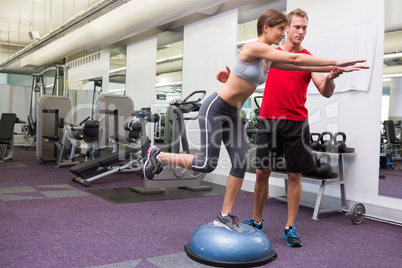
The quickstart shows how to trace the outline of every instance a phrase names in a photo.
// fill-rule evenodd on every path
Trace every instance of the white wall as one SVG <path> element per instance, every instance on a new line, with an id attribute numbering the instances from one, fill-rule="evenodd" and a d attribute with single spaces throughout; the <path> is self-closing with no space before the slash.
<path id="1" fill-rule="evenodd" d="M 3 113 L 11 113 L 10 105 L 11 91 L 11 86 L 9 85 L 0 85 L 1 95 L 2 93 L 2 98 L 0 98 L 0 114 Z"/>
<path id="2" fill-rule="evenodd" d="M 31 97 L 31 87 L 19 86 L 8 85 L 4 85 L 0 84 L 0 90 L 2 93 L 0 100 L 0 117 L 2 113 L 15 113 L 19 119 L 23 121 L 27 121 L 27 118 L 29 114 Z M 21 133 L 21 124 L 16 124 L 14 128 L 14 133 Z"/>
<path id="3" fill-rule="evenodd" d="M 308 0 L 299 1 L 293 0 L 287 0 L 287 12 L 299 7 L 303 9 L 308 13 L 309 18 L 308 35 L 315 34 L 334 32 L 358 25 L 374 24 L 378 25 L 378 34 L 376 42 L 374 63 L 369 63 L 375 66 L 370 70 L 372 74 L 369 91 L 365 92 L 350 91 L 345 93 L 338 93 L 329 99 L 316 95 L 308 95 L 307 108 L 313 117 L 312 132 L 327 129 L 332 130 L 337 128 L 347 134 L 347 144 L 356 149 L 356 154 L 346 156 L 346 198 L 350 201 L 349 205 L 359 201 L 366 206 L 367 214 L 389 218 L 396 216 L 387 214 L 389 209 L 402 210 L 402 200 L 378 195 L 380 133 L 382 81 L 382 61 L 384 33 L 384 1 L 371 1 L 369 6 L 365 0 L 348 0 L 330 1 Z M 347 46 L 338 48 L 341 55 L 343 50 L 348 50 Z M 335 188 L 332 193 L 336 194 Z"/>
<path id="4" fill-rule="evenodd" d="M 153 111 L 156 98 L 155 88 L 156 78 L 156 68 L 157 46 L 157 35 L 133 43 L 128 45 L 127 44 L 126 65 L 126 96 L 130 96 L 134 104 L 134 110 L 139 110 L 144 107 L 151 107 Z M 152 141 L 154 140 L 154 124 L 148 124 L 147 134 Z"/>
<path id="5" fill-rule="evenodd" d="M 0 73 L 0 84 L 7 84 L 7 74 Z"/>
<path id="6" fill-rule="evenodd" d="M 237 28 L 237 22 L 238 16 L 237 9 L 235 9 L 191 24 L 185 25 L 184 29 L 183 46 L 183 79 L 182 96 L 185 97 L 193 91 L 203 89 L 207 91 L 207 97 L 218 90 L 221 84 L 216 78 L 217 73 L 221 70 L 225 70 L 225 66 L 231 66 L 236 54 Z M 199 134 L 198 121 L 194 121 L 188 128 L 188 136 L 190 148 L 199 148 L 200 139 Z M 219 167 L 213 173 L 227 176 L 229 172 L 227 168 Z M 225 149 L 222 147 L 220 158 L 220 163 L 224 163 L 228 157 Z M 226 163 L 226 167 L 231 166 Z"/>
<path id="7" fill-rule="evenodd" d="M 107 49 L 100 52 L 100 57 L 98 60 L 89 62 L 85 64 L 72 68 L 68 69 L 68 76 L 69 82 L 73 82 L 95 78 L 102 77 L 102 86 L 103 94 L 107 94 L 109 86 L 109 71 L 110 53 Z"/>
<path id="8" fill-rule="evenodd" d="M 152 37 L 127 45 L 126 68 L 126 95 L 132 98 L 134 103 L 134 109 L 138 110 L 144 107 L 151 107 L 154 105 L 156 98 L 155 88 L 156 76 L 156 66 L 157 44 L 157 36 L 152 36 Z"/>
<path id="9" fill-rule="evenodd" d="M 0 90 L 2 93 L 0 100 L 0 115 L 3 113 L 15 113 L 21 120 L 26 121 L 29 113 L 30 105 L 31 91 L 31 87 L 18 86 L 8 85 L 0 85 Z"/>
<path id="10" fill-rule="evenodd" d="M 401 120 L 402 118 L 402 104 L 401 106 L 402 100 L 402 78 L 393 78 L 391 82 L 390 94 L 389 111 L 389 116 L 391 120 Z"/>

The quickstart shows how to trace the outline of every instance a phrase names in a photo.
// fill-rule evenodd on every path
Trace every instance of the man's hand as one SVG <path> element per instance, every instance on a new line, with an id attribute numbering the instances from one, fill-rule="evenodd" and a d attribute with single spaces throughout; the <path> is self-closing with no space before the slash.
<path id="1" fill-rule="evenodd" d="M 333 66 L 330 72 L 327 76 L 326 79 L 328 80 L 332 80 L 340 76 L 342 73 L 347 72 L 359 71 L 362 69 L 367 69 L 371 68 L 367 66 L 353 65 L 354 66 L 342 67 Z"/>
<path id="2" fill-rule="evenodd" d="M 231 72 L 229 67 L 227 65 L 226 67 L 226 71 L 220 71 L 217 75 L 217 80 L 223 83 L 226 83 L 227 79 L 228 80 L 230 73 Z"/>
<path id="3" fill-rule="evenodd" d="M 359 71 L 362 69 L 369 69 L 369 67 L 367 66 L 351 65 L 353 66 L 342 67 L 332 66 L 331 69 L 330 73 L 323 79 L 319 76 L 316 74 L 312 77 L 315 84 L 321 95 L 328 98 L 331 97 L 334 91 L 335 87 L 334 79 L 338 77 L 345 72 L 348 72 Z M 323 75 L 320 76 L 323 77 Z"/>
<path id="4" fill-rule="evenodd" d="M 328 80 L 332 80 L 338 77 L 344 72 L 343 68 L 338 67 L 336 66 L 332 66 L 330 73 L 327 75 L 326 79 Z"/>

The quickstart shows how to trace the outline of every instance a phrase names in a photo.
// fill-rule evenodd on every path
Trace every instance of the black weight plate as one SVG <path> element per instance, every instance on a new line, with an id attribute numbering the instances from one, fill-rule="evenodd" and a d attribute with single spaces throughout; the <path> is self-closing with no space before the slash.
<path id="1" fill-rule="evenodd" d="M 364 205 L 360 203 L 355 203 L 351 209 L 351 214 L 350 214 L 352 222 L 357 225 L 363 222 L 363 221 L 365 217 L 365 209 Z"/>

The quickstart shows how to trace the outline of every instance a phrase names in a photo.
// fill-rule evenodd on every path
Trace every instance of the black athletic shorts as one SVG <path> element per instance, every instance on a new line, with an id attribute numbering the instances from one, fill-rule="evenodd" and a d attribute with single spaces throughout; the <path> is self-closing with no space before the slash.
<path id="1" fill-rule="evenodd" d="M 262 169 L 279 168 L 284 166 L 288 172 L 295 173 L 300 173 L 312 171 L 313 166 L 313 160 L 310 147 L 310 134 L 308 121 L 297 121 L 278 119 L 262 119 L 257 134 L 257 149 L 255 163 L 257 169 Z"/>

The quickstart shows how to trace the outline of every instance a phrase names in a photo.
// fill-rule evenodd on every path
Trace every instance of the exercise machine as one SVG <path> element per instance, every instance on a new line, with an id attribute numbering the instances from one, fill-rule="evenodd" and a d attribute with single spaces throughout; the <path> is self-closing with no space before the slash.
<path id="1" fill-rule="evenodd" d="M 142 169 L 135 166 L 141 156 L 137 153 L 141 150 L 137 147 L 132 148 L 128 147 L 124 148 L 118 148 L 114 142 L 112 142 L 110 137 L 116 136 L 127 136 L 129 131 L 124 128 L 125 124 L 131 119 L 131 114 L 134 108 L 134 104 L 132 100 L 129 96 L 124 96 L 104 94 L 98 97 L 94 110 L 94 119 L 99 121 L 99 130 L 98 148 L 102 151 L 102 155 L 95 159 L 82 163 L 70 168 L 70 172 L 74 173 L 73 181 L 77 182 L 87 187 L 91 186 L 92 182 L 111 174 L 125 170 L 135 171 Z"/>
<path id="2" fill-rule="evenodd" d="M 198 112 L 201 106 L 200 102 L 206 95 L 206 90 L 199 90 L 193 92 L 182 100 L 175 100 L 169 104 L 168 112 L 166 117 L 165 130 L 165 139 L 167 146 L 165 150 L 172 152 L 177 153 L 181 144 L 184 152 L 190 154 L 196 154 L 200 150 L 190 150 L 187 137 L 185 125 L 185 120 L 196 120 L 199 116 L 191 117 L 184 117 L 184 114 L 189 114 L 193 112 Z M 161 188 L 173 188 L 180 187 L 192 191 L 205 191 L 213 189 L 209 186 L 201 185 L 201 183 L 206 174 L 197 172 L 172 165 L 165 167 L 161 173 L 153 178 L 153 180 L 149 180 L 144 177 L 143 186 L 139 187 L 130 187 L 130 190 L 142 194 L 151 194 L 162 193 L 165 191 Z M 176 125 L 178 130 L 179 134 L 177 137 Z"/>
<path id="3" fill-rule="evenodd" d="M 124 129 L 129 132 L 128 137 L 126 138 L 119 136 L 113 136 L 109 139 L 115 144 L 117 143 L 120 146 L 115 146 L 116 150 L 109 154 L 104 155 L 94 160 L 92 160 L 77 165 L 70 168 L 70 172 L 74 173 L 73 181 L 81 184 L 87 187 L 91 186 L 92 182 L 112 174 L 119 172 L 135 172 L 141 174 L 147 151 L 150 146 L 150 141 L 146 133 L 146 123 L 158 120 L 158 117 L 151 113 L 149 108 L 133 112 L 129 121 L 125 124 Z"/>
<path id="4" fill-rule="evenodd" d="M 24 142 L 24 146 L 23 146 L 26 150 L 31 149 L 29 148 L 35 149 L 36 145 L 36 125 L 33 121 L 33 119 L 31 115 L 28 115 L 28 122 L 22 122 L 23 124 L 21 127 L 23 135 Z"/>
<path id="5" fill-rule="evenodd" d="M 56 65 L 55 67 L 51 67 L 46 69 L 41 72 L 32 75 L 32 84 L 31 97 L 30 108 L 28 117 L 27 124 L 23 126 L 23 130 L 25 142 L 25 148 L 35 148 L 36 144 L 36 136 L 37 112 L 37 104 L 39 100 L 42 96 L 59 96 L 68 97 L 68 67 L 64 65 Z M 50 92 L 47 91 L 46 82 L 46 77 L 49 77 L 45 74 L 53 73 L 54 71 L 53 80 L 53 85 Z"/>
<path id="6" fill-rule="evenodd" d="M 14 126 L 18 119 L 15 113 L 4 113 L 1 115 L 0 124 L 0 162 L 3 162 L 7 160 L 12 160 L 13 155 L 14 143 Z"/>
<path id="7" fill-rule="evenodd" d="M 115 136 L 114 135 L 109 138 L 109 144 L 113 144 L 113 148 L 112 152 L 116 152 L 120 148 L 136 148 L 141 149 L 140 143 L 138 143 L 138 139 L 143 136 L 147 137 L 146 142 L 148 145 L 149 138 L 146 133 L 145 127 L 148 122 L 152 122 L 157 123 L 160 119 L 159 115 L 151 112 L 151 108 L 145 107 L 138 111 L 134 111 L 131 118 L 124 125 L 124 130 L 128 131 L 128 136 L 123 136 L 119 135 Z M 146 158 L 146 152 L 141 152 L 144 159 Z M 150 147 L 146 148 L 146 150 Z"/>
<path id="8" fill-rule="evenodd" d="M 254 102 L 257 108 L 254 111 L 254 116 L 251 117 L 245 124 L 246 131 L 248 140 L 250 144 L 256 144 L 257 133 L 261 120 L 260 122 L 259 116 L 260 108 L 260 104 L 259 99 L 262 99 L 262 96 L 256 96 L 252 99 L 254 99 Z"/>
<path id="9" fill-rule="evenodd" d="M 128 131 L 124 129 L 125 123 L 131 118 L 131 114 L 134 109 L 134 104 L 132 99 L 128 96 L 104 94 L 97 99 L 95 107 L 94 120 L 98 120 L 100 122 L 99 129 L 101 130 L 99 140 L 99 148 L 103 149 L 106 148 L 112 148 L 114 145 L 110 143 L 109 138 L 112 136 L 128 136 Z"/>
<path id="10" fill-rule="evenodd" d="M 71 102 L 69 98 L 61 96 L 44 95 L 38 99 L 36 111 L 37 111 L 36 134 L 36 156 L 40 164 L 45 164 L 48 162 L 54 162 L 57 160 L 58 150 L 57 145 L 53 142 L 49 142 L 49 137 L 53 137 L 53 140 L 60 139 L 56 137 L 62 137 L 62 129 L 60 129 L 58 123 L 61 118 L 67 121 L 71 121 L 71 114 L 70 112 L 72 108 Z"/>
<path id="11" fill-rule="evenodd" d="M 99 126 L 99 121 L 95 120 L 90 120 L 89 121 L 90 117 L 88 117 L 78 125 L 74 125 L 73 123 L 66 121 L 61 117 L 58 121 L 58 127 L 63 129 L 62 132 L 62 139 L 58 136 L 44 136 L 44 138 L 48 140 L 53 141 L 56 146 L 58 150 L 55 167 L 74 165 L 79 164 L 79 161 L 74 161 L 75 157 L 79 156 L 81 152 L 81 139 L 87 144 L 87 149 L 85 155 L 85 161 L 88 161 L 90 159 L 94 159 L 100 155 L 100 153 L 97 144 L 98 140 Z"/>

